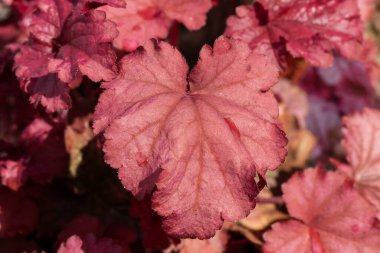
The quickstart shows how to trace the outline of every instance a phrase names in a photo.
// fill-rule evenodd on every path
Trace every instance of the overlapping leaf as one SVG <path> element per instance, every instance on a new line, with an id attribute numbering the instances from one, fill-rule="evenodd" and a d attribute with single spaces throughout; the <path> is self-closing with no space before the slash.
<path id="1" fill-rule="evenodd" d="M 165 230 L 176 237 L 193 237 L 204 238 L 211 237 L 222 224 L 223 220 L 236 220 L 247 214 L 255 204 L 255 197 L 260 191 L 254 180 L 258 172 L 263 177 L 267 169 L 276 169 L 283 160 L 286 154 L 285 146 L 287 141 L 278 125 L 278 108 L 275 98 L 268 90 L 277 80 L 277 66 L 261 52 L 252 52 L 245 43 L 226 39 L 222 37 L 215 42 L 213 50 L 208 46 L 203 47 L 198 64 L 187 76 L 188 66 L 178 51 L 166 43 L 149 42 L 145 47 L 125 57 L 121 62 L 122 70 L 118 78 L 101 86 L 106 89 L 101 96 L 94 115 L 94 129 L 98 133 L 104 130 L 106 140 L 104 145 L 105 159 L 113 167 L 119 169 L 119 176 L 125 187 L 140 198 L 157 186 L 157 190 L 153 195 L 153 207 L 164 219 L 163 225 Z"/>
<path id="2" fill-rule="evenodd" d="M 212 5 L 210 0 L 173 0 L 169 1 L 163 0 L 128 0 L 126 8 L 115 8 L 108 6 L 101 7 L 100 9 L 105 11 L 109 19 L 116 23 L 119 33 L 118 37 L 114 41 L 114 46 L 120 49 L 130 51 L 134 50 L 148 40 L 152 38 L 163 38 L 167 37 L 169 29 L 174 20 L 181 22 L 190 30 L 197 30 L 205 24 L 206 14 Z"/>
<path id="3" fill-rule="evenodd" d="M 354 57 L 360 44 L 362 33 L 362 28 L 360 16 L 356 1 L 348 0 L 327 0 L 323 1 L 305 0 L 292 0 L 288 1 L 282 0 L 275 1 L 271 0 L 259 0 L 252 6 L 239 6 L 236 10 L 237 15 L 229 18 L 227 22 L 227 29 L 225 34 L 248 42 L 252 48 L 263 47 L 268 50 L 268 55 L 275 55 L 281 66 L 285 66 L 287 54 L 297 57 L 303 57 L 313 65 L 322 66 L 327 66 L 332 64 L 333 59 L 331 53 L 332 49 L 337 49 L 345 56 L 349 57 Z"/>

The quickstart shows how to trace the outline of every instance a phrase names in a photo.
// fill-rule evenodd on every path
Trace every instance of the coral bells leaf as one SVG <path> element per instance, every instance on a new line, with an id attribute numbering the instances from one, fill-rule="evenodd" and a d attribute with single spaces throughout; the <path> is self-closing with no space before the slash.
<path id="1" fill-rule="evenodd" d="M 224 220 L 234 221 L 246 215 L 255 204 L 255 198 L 259 191 L 255 178 L 258 173 L 264 176 L 267 169 L 276 169 L 286 156 L 285 146 L 287 141 L 279 126 L 277 102 L 269 89 L 279 79 L 276 64 L 259 51 L 251 51 L 245 43 L 221 37 L 215 41 L 214 48 L 205 45 L 201 51 L 199 62 L 189 75 L 187 63 L 178 51 L 165 42 L 150 42 L 135 52 L 122 58 L 120 75 L 113 81 L 104 83 L 102 87 L 106 89 L 100 98 L 94 116 L 94 128 L 96 133 L 105 131 L 104 153 L 106 161 L 113 167 L 119 169 L 119 177 L 126 188 L 139 198 L 157 188 L 153 195 L 152 206 L 164 218 L 163 227 L 173 237 L 190 237 L 207 238 L 213 236 Z"/>
<path id="2" fill-rule="evenodd" d="M 60 37 L 60 42 L 63 45 L 60 49 L 55 60 L 51 60 L 49 68 L 52 72 L 57 71 L 60 79 L 64 82 L 70 83 L 79 77 L 80 74 L 86 75 L 93 81 L 97 82 L 103 80 L 111 80 L 117 71 L 116 64 L 116 55 L 108 42 L 112 42 L 118 33 L 113 23 L 106 19 L 105 13 L 101 11 L 91 11 L 83 15 L 77 17 L 73 16 L 68 20 L 66 28 Z"/>
<path id="3" fill-rule="evenodd" d="M 75 6 L 69 0 L 37 0 L 36 5 L 36 10 L 24 18 L 23 22 L 30 33 L 29 41 L 23 44 L 15 57 L 14 67 L 17 75 L 21 82 L 21 88 L 30 95 L 31 104 L 40 104 L 45 107 L 48 112 L 52 112 L 70 109 L 71 101 L 69 94 L 69 88 L 80 82 L 83 75 L 96 82 L 103 80 L 110 80 L 115 77 L 117 70 L 116 63 L 117 57 L 110 43 L 118 34 L 115 25 L 111 21 L 107 20 L 104 12 L 96 10 L 86 10 L 85 1 L 78 1 Z"/>
<path id="4" fill-rule="evenodd" d="M 379 214 L 380 212 L 380 193 L 379 189 L 380 181 L 380 111 L 373 109 L 366 109 L 362 112 L 345 117 L 343 121 L 344 125 L 344 135 L 343 146 L 345 147 L 347 154 L 347 159 L 349 162 L 349 166 L 343 164 L 337 167 L 344 172 L 353 180 L 358 191 L 369 201 L 376 206 Z"/>
<path id="5" fill-rule="evenodd" d="M 276 56 L 281 66 L 283 66 L 288 53 L 294 57 L 302 57 L 312 64 L 319 66 L 328 66 L 332 64 L 333 58 L 331 54 L 332 49 L 337 49 L 345 56 L 349 58 L 354 56 L 360 44 L 362 33 L 362 28 L 361 19 L 356 1 L 348 0 L 326 0 L 322 1 L 306 0 L 280 0 L 276 1 L 270 0 L 259 0 L 252 6 L 239 6 L 236 10 L 237 15 L 229 18 L 227 22 L 227 28 L 225 34 L 242 40 L 250 44 L 251 48 L 260 47 L 264 47 L 268 49 L 271 54 Z"/>
<path id="6" fill-rule="evenodd" d="M 108 6 L 101 7 L 100 9 L 106 12 L 108 18 L 117 24 L 119 35 L 114 41 L 114 46 L 118 48 L 130 51 L 135 49 L 151 38 L 163 38 L 167 37 L 169 29 L 174 20 L 181 22 L 190 30 L 195 30 L 200 28 L 205 24 L 206 18 L 206 14 L 213 4 L 209 0 L 128 0 L 126 8 L 115 8 Z"/>
<path id="7" fill-rule="evenodd" d="M 326 172 L 320 168 L 315 169 L 309 169 L 301 173 L 294 174 L 290 180 L 282 186 L 285 201 L 290 215 L 300 221 L 289 221 L 277 223 L 272 226 L 272 230 L 264 234 L 265 241 L 264 252 L 271 253 L 318 252 L 342 252 L 353 253 L 360 252 L 373 253 L 377 252 L 380 247 L 380 230 L 375 228 L 375 209 L 370 206 L 356 191 L 348 181 L 341 174 L 334 172 Z"/>

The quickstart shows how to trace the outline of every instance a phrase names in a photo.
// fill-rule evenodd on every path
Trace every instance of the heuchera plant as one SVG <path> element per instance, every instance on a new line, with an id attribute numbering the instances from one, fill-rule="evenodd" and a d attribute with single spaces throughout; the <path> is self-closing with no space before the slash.
<path id="1" fill-rule="evenodd" d="M 380 253 L 380 127 L 378 42 L 380 42 L 379 3 L 369 0 L 53 0 L 7 0 L 0 3 L 0 252 L 11 253 L 59 253 L 202 252 L 327 253 Z"/>

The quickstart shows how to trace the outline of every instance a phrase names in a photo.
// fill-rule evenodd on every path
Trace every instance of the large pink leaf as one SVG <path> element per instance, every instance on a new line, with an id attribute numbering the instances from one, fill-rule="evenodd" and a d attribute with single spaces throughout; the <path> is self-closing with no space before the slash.
<path id="1" fill-rule="evenodd" d="M 354 181 L 355 186 L 362 195 L 373 204 L 375 205 L 380 214 L 380 111 L 373 109 L 366 109 L 362 112 L 345 117 L 343 121 L 344 125 L 344 137 L 343 144 L 347 153 L 347 159 L 350 166 L 342 165 L 338 167 Z"/>
<path id="2" fill-rule="evenodd" d="M 205 24 L 206 14 L 212 5 L 210 0 L 173 0 L 169 1 L 163 0 L 129 0 L 125 9 L 123 8 L 114 8 L 109 6 L 105 6 L 100 8 L 106 12 L 108 18 L 117 24 L 119 35 L 114 41 L 115 47 L 130 51 L 134 50 L 145 42 L 151 38 L 163 38 L 167 37 L 169 29 L 174 19 L 181 22 L 190 30 L 197 30 Z"/>
<path id="3" fill-rule="evenodd" d="M 256 171 L 264 176 L 267 169 L 275 169 L 283 161 L 286 154 L 285 146 L 287 141 L 279 127 L 277 119 L 278 109 L 276 101 L 269 89 L 277 80 L 277 66 L 260 51 L 252 52 L 245 43 L 226 39 L 222 36 L 214 43 L 214 50 L 205 45 L 200 54 L 200 60 L 188 76 L 188 66 L 178 51 L 165 42 L 148 42 L 145 47 L 123 58 L 121 62 L 121 73 L 115 80 L 102 85 L 106 90 L 101 96 L 94 115 L 94 127 L 96 134 L 105 129 L 104 153 L 106 161 L 113 167 L 119 169 L 119 176 L 126 188 L 140 198 L 157 186 L 157 190 L 153 196 L 153 207 L 164 219 L 163 226 L 166 231 L 175 237 L 193 237 L 204 238 L 211 237 L 222 224 L 223 220 L 236 220 L 246 215 L 255 204 L 255 198 L 260 188 L 255 184 Z"/>
<path id="4" fill-rule="evenodd" d="M 272 230 L 264 234 L 265 242 L 264 251 L 268 253 L 292 253 L 297 252 L 312 253 L 317 252 L 336 253 L 340 252 L 351 253 L 363 252 L 370 253 L 376 253 L 380 247 L 380 230 L 375 227 L 375 209 L 370 206 L 355 190 L 349 182 L 346 182 L 344 177 L 335 172 L 326 172 L 320 168 L 315 169 L 309 169 L 301 173 L 296 174 L 286 183 L 282 187 L 286 204 L 290 215 L 300 221 L 291 221 L 276 223 L 272 228 Z"/>
<path id="5" fill-rule="evenodd" d="M 270 54 L 274 52 L 280 64 L 283 65 L 286 59 L 286 52 L 290 53 L 293 57 L 303 57 L 308 61 L 314 65 L 321 66 L 326 66 L 331 65 L 333 59 L 331 53 L 331 49 L 337 49 L 344 55 L 348 57 L 353 57 L 357 51 L 362 34 L 362 28 L 360 16 L 356 1 L 348 0 L 327 0 L 323 1 L 307 0 L 280 0 L 276 1 L 270 0 L 259 0 L 252 6 L 239 6 L 236 10 L 237 15 L 229 18 L 227 22 L 227 28 L 225 34 L 246 41 L 252 48 L 259 47 L 269 48 Z"/>

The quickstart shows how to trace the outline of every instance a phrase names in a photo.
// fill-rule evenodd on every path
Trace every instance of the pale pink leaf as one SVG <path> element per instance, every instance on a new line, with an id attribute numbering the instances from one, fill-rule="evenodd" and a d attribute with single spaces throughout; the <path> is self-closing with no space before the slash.
<path id="1" fill-rule="evenodd" d="M 284 222 L 278 222 L 273 224 L 270 231 L 265 233 L 264 236 L 266 243 L 264 247 L 264 253 L 323 253 L 320 251 L 313 251 L 313 246 L 311 237 L 310 230 L 307 226 L 297 221 L 286 221 Z"/>
<path id="2" fill-rule="evenodd" d="M 345 178 L 336 172 L 326 172 L 321 168 L 309 169 L 301 173 L 294 174 L 290 180 L 282 186 L 285 201 L 290 215 L 298 220 L 273 225 L 273 230 L 265 233 L 264 238 L 266 242 L 264 249 L 267 253 L 320 252 L 336 252 L 355 253 L 360 252 L 373 253 L 377 252 L 380 247 L 380 229 L 375 227 L 375 210 L 362 198 Z"/>
<path id="3" fill-rule="evenodd" d="M 343 121 L 344 127 L 343 131 L 344 135 L 343 145 L 346 149 L 349 166 L 346 166 L 347 170 L 345 170 L 350 178 L 354 181 L 355 186 L 362 195 L 376 207 L 380 214 L 380 111 L 375 109 L 365 109 L 364 111 L 345 117 Z"/>

